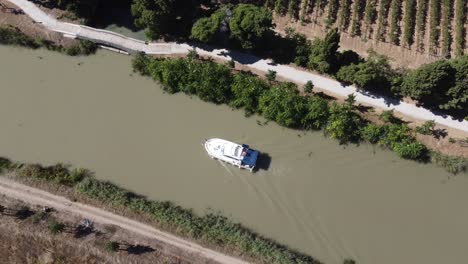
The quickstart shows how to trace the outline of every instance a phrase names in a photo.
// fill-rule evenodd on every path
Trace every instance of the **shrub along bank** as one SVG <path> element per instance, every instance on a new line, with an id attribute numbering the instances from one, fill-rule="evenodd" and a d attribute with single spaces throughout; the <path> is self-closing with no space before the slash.
<path id="1" fill-rule="evenodd" d="M 149 216 L 157 222 L 160 227 L 185 237 L 210 245 L 215 248 L 222 248 L 227 251 L 234 251 L 246 256 L 251 257 L 260 263 L 270 263 L 285 264 L 301 263 L 317 264 L 321 263 L 311 257 L 297 252 L 262 236 L 237 223 L 233 222 L 227 218 L 217 213 L 209 213 L 203 216 L 199 216 L 188 210 L 167 201 L 153 201 L 128 191 L 108 182 L 104 182 L 91 177 L 87 170 L 81 169 L 72 170 L 61 164 L 45 167 L 35 164 L 16 164 L 5 158 L 0 158 L 0 172 L 7 170 L 16 171 L 18 176 L 42 180 L 73 188 L 80 193 L 88 197 L 113 206 L 122 206 L 130 209 L 138 213 L 142 213 Z"/>
<path id="2" fill-rule="evenodd" d="M 198 95 L 202 100 L 220 104 L 227 104 L 236 108 L 244 108 L 247 115 L 257 113 L 286 127 L 298 129 L 323 129 L 325 134 L 331 138 L 337 139 L 341 144 L 364 141 L 391 149 L 401 158 L 422 161 L 428 161 L 431 154 L 425 146 L 416 140 L 414 131 L 388 113 L 384 114 L 385 125 L 372 124 L 361 116 L 354 105 L 354 99 L 351 95 L 344 104 L 329 102 L 323 98 L 316 95 L 304 96 L 300 95 L 296 85 L 292 83 L 285 83 L 273 81 L 266 81 L 248 73 L 233 73 L 228 66 L 219 64 L 212 61 L 204 61 L 197 59 L 196 53 L 192 53 L 186 58 L 171 59 L 153 58 L 140 54 L 135 57 L 132 63 L 134 70 L 148 76 L 161 83 L 164 90 L 171 93 L 183 92 L 192 95 Z M 448 169 L 453 173 L 459 172 L 459 170 Z M 446 162 L 435 162 L 444 166 Z"/>
<path id="3" fill-rule="evenodd" d="M 61 52 L 71 56 L 86 55 L 94 54 L 97 49 L 97 45 L 91 41 L 85 40 L 79 40 L 78 44 L 68 47 L 64 47 L 56 44 L 43 38 L 37 38 L 35 39 L 25 34 L 20 30 L 16 28 L 0 26 L 0 44 L 9 45 L 13 45 L 25 47 L 34 49 L 43 48 L 50 50 Z"/>

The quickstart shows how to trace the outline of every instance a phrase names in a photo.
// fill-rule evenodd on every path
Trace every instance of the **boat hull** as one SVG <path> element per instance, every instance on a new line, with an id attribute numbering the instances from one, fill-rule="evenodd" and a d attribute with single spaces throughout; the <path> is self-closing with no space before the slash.
<path id="1" fill-rule="evenodd" d="M 258 153 L 258 151 L 253 150 L 249 149 L 247 145 L 241 145 L 227 140 L 216 138 L 205 140 L 204 145 L 205 149 L 210 157 L 230 164 L 239 168 L 243 169 L 247 169 L 252 172 L 254 170 Z M 237 153 L 236 150 L 241 151 L 241 153 Z M 231 153 L 230 150 L 234 150 Z"/>

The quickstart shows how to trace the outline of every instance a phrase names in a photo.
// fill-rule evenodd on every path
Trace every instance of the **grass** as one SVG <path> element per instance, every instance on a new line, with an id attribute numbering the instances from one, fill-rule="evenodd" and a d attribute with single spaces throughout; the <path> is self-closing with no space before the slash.
<path id="1" fill-rule="evenodd" d="M 32 38 L 26 35 L 18 29 L 13 27 L 10 27 L 0 26 L 0 44 L 9 45 L 13 45 L 31 48 L 36 49 L 40 47 L 40 45 Z"/>
<path id="2" fill-rule="evenodd" d="M 431 161 L 438 165 L 445 168 L 448 171 L 453 174 L 456 174 L 466 172 L 468 168 L 468 161 L 466 158 L 459 156 L 451 156 L 447 155 L 437 152 L 432 152 L 431 155 Z"/>

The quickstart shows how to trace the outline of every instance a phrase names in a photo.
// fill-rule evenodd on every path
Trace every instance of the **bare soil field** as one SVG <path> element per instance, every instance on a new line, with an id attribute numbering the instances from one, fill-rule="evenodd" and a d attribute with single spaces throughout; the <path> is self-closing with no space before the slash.
<path id="1" fill-rule="evenodd" d="M 42 206 L 28 204 L 2 195 L 0 199 L 0 205 L 4 207 L 3 213 L 0 214 L 0 254 L 7 257 L 1 258 L 0 263 L 182 263 L 192 263 L 197 261 L 180 258 L 167 251 L 165 247 L 159 243 L 131 234 L 116 226 L 94 223 L 92 230 L 87 231 L 82 228 L 83 218 L 77 215 L 54 210 L 44 214 Z M 56 234 L 51 233 L 48 226 L 54 222 L 63 223 L 65 227 L 62 233 Z M 110 241 L 116 241 L 121 245 L 117 253 L 106 250 L 106 244 Z M 22 215 L 17 211 L 28 207 L 29 212 Z"/>

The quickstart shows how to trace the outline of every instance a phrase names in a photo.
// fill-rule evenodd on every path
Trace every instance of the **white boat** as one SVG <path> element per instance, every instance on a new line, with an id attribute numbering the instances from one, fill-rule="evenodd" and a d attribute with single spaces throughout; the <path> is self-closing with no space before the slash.
<path id="1" fill-rule="evenodd" d="M 216 138 L 205 140 L 204 147 L 211 158 L 220 160 L 241 168 L 250 170 L 252 172 L 255 168 L 259 152 L 255 150 L 250 149 L 248 145 L 243 144 L 239 144 L 222 139 Z"/>

